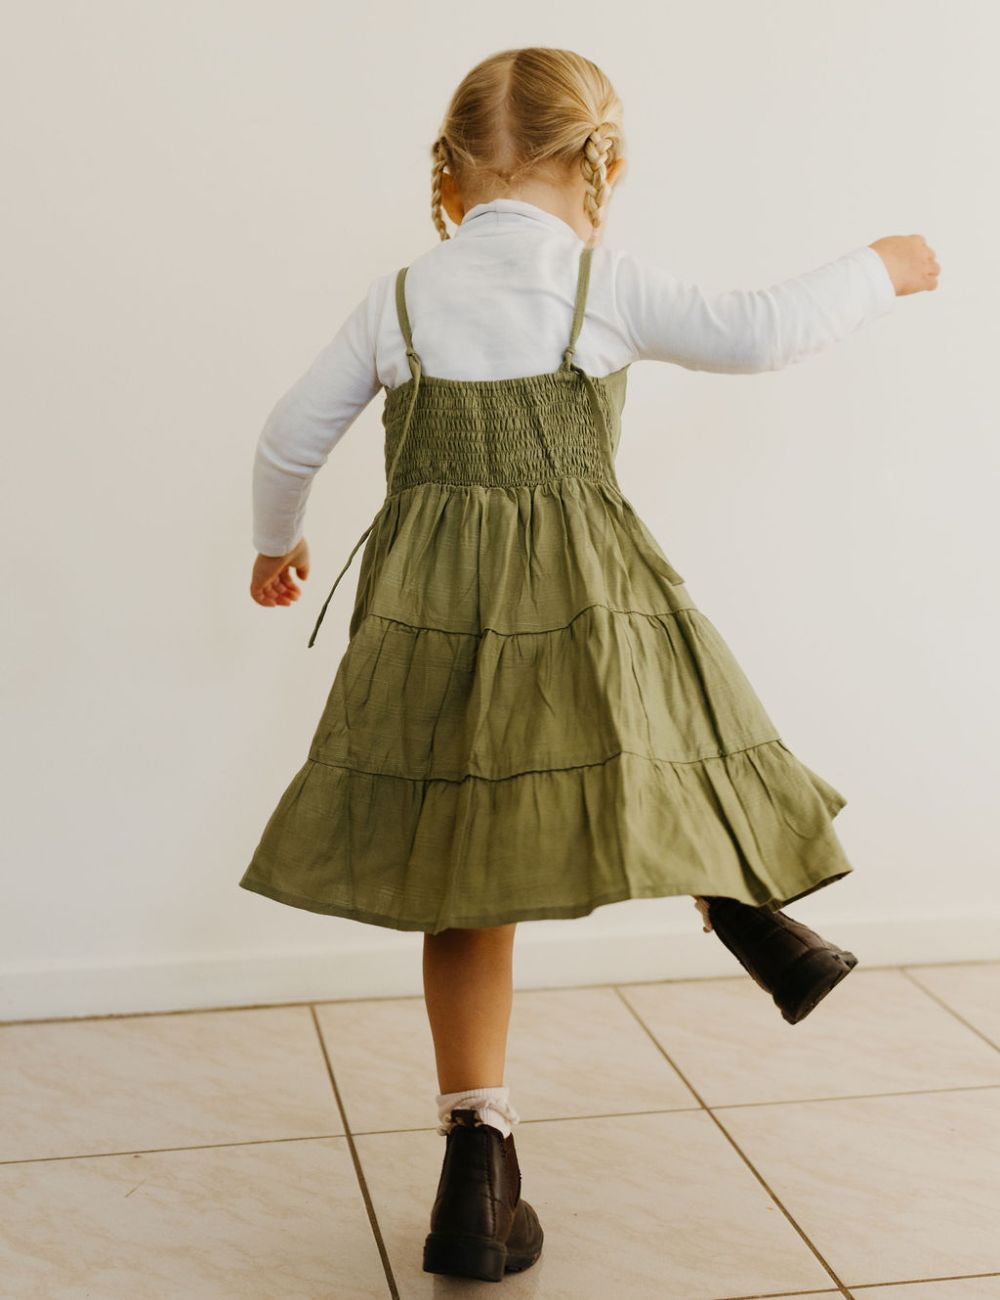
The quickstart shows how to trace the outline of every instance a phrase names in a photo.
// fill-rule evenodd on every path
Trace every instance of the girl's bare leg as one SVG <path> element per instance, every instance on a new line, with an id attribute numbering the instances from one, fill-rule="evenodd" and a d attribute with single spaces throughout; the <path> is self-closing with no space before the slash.
<path id="1" fill-rule="evenodd" d="M 441 1094 L 479 1087 L 503 1087 L 508 1028 L 512 1004 L 512 951 L 516 922 L 508 925 L 477 929 L 449 929 L 434 935 L 424 933 L 423 977 L 426 1006 L 434 1042 L 439 1087 Z"/>

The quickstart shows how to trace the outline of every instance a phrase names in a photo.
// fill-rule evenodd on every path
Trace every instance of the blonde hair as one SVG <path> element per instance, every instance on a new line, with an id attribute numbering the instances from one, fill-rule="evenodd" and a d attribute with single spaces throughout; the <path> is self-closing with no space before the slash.
<path id="1" fill-rule="evenodd" d="M 453 95 L 432 150 L 431 216 L 442 240 L 450 238 L 442 212 L 441 177 L 446 167 L 461 192 L 485 196 L 477 201 L 488 201 L 509 192 L 516 182 L 537 171 L 569 177 L 577 166 L 586 180 L 582 206 L 597 238 L 609 192 L 607 167 L 625 154 L 621 102 L 609 79 L 593 62 L 572 51 L 543 46 L 503 50 L 478 63 L 462 80 Z"/>

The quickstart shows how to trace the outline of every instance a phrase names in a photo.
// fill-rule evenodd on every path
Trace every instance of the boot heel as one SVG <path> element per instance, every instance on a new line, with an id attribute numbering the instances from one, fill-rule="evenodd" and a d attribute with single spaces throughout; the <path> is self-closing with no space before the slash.
<path id="1" fill-rule="evenodd" d="M 805 1017 L 858 963 L 854 954 L 841 950 L 816 949 L 805 953 L 784 974 L 771 993 L 786 1022 L 795 1024 Z"/>
<path id="2" fill-rule="evenodd" d="M 423 1270 L 434 1273 L 461 1275 L 489 1281 L 500 1281 L 504 1276 L 507 1252 L 506 1247 L 493 1241 L 473 1236 L 458 1236 L 431 1232 L 425 1240 L 423 1256 Z"/>

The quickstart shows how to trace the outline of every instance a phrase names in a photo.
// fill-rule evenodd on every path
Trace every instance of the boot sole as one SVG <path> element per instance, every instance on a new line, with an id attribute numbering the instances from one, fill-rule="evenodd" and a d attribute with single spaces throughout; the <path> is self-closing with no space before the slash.
<path id="1" fill-rule="evenodd" d="M 423 1255 L 423 1270 L 432 1273 L 462 1276 L 489 1281 L 500 1281 L 506 1272 L 517 1272 L 526 1269 L 540 1257 L 541 1245 L 532 1251 L 518 1254 L 508 1251 L 504 1245 L 487 1238 L 470 1236 L 460 1237 L 429 1233 L 425 1241 Z"/>
<path id="2" fill-rule="evenodd" d="M 461 1278 L 479 1278 L 481 1282 L 500 1282 L 504 1273 L 520 1273 L 521 1269 L 529 1269 L 541 1254 L 545 1235 L 533 1206 L 522 1199 L 514 1213 L 514 1220 L 511 1224 L 511 1237 L 517 1244 L 513 1247 L 490 1236 L 477 1236 L 471 1232 L 429 1232 L 424 1243 L 424 1273 L 449 1273 Z"/>
<path id="3" fill-rule="evenodd" d="M 488 1238 L 469 1236 L 439 1235 L 432 1232 L 426 1237 L 423 1253 L 423 1270 L 432 1273 L 462 1276 L 489 1281 L 500 1281 L 506 1270 L 507 1251 L 504 1245 Z"/>
<path id="4" fill-rule="evenodd" d="M 832 945 L 828 950 L 814 950 L 803 955 L 784 975 L 780 983 L 774 990 L 772 996 L 787 1023 L 796 1024 L 802 1021 L 816 1006 L 857 964 L 858 958 L 852 953 Z"/>

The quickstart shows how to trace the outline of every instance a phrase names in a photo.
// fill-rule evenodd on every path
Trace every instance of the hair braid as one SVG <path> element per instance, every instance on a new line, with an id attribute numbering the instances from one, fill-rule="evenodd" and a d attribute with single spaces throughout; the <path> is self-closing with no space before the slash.
<path id="1" fill-rule="evenodd" d="M 615 144 L 615 129 L 612 124 L 603 123 L 593 128 L 583 145 L 581 164 L 587 187 L 584 196 L 584 207 L 588 217 L 595 230 L 600 228 L 602 220 L 602 210 L 609 193 L 607 182 L 607 159 Z"/>
<path id="2" fill-rule="evenodd" d="M 442 213 L 441 190 L 441 177 L 449 160 L 449 155 L 447 142 L 444 136 L 439 136 L 435 141 L 431 149 L 433 163 L 432 169 L 431 212 L 433 222 L 439 233 L 442 241 L 451 238 Z"/>

